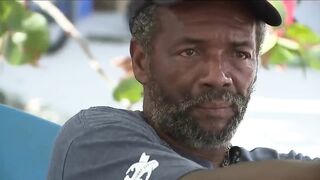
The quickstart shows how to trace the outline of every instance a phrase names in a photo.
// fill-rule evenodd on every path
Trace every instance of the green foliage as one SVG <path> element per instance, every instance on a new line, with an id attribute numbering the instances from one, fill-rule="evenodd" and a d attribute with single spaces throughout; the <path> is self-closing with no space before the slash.
<path id="1" fill-rule="evenodd" d="M 314 69 L 319 70 L 320 70 L 320 46 L 316 46 L 318 47 L 312 48 L 302 54 L 303 58 L 306 60 L 307 60 L 308 65 Z"/>
<path id="2" fill-rule="evenodd" d="M 270 54 L 269 64 L 288 64 L 296 62 L 296 61 L 293 60 L 297 60 L 298 55 L 297 52 L 291 50 L 278 44 L 271 49 Z"/>
<path id="3" fill-rule="evenodd" d="M 308 27 L 304 25 L 298 23 L 294 23 L 287 27 L 287 32 L 286 30 L 285 36 L 291 39 L 295 40 L 303 45 L 307 45 L 318 44 L 320 43 L 320 36 L 313 31 Z"/>
<path id="4" fill-rule="evenodd" d="M 320 52 L 319 47 L 315 49 L 315 44 L 319 46 L 320 42 L 320 36 L 314 32 L 308 27 L 304 25 L 296 23 L 293 23 L 285 28 L 284 37 L 270 38 L 268 44 L 272 43 L 275 45 L 268 51 L 269 57 L 268 64 L 274 64 L 300 66 L 304 67 L 308 66 L 314 69 L 319 69 L 320 64 L 319 59 Z"/>
<path id="5" fill-rule="evenodd" d="M 47 49 L 49 45 L 49 32 L 47 23 L 45 18 L 41 15 L 37 13 L 32 12 L 26 9 L 19 3 L 15 1 L 0 1 L 0 36 L 1 40 L 0 49 L 2 49 L 0 52 L 10 64 L 16 65 L 27 64 L 36 64 L 40 57 Z"/>
<path id="6" fill-rule="evenodd" d="M 298 50 L 301 48 L 300 44 L 295 41 L 294 40 L 281 38 L 279 37 L 277 40 L 277 44 L 289 50 L 297 51 Z"/>
<path id="7" fill-rule="evenodd" d="M 0 38 L 6 31 L 6 29 L 1 22 L 4 22 L 5 22 L 6 19 L 8 19 L 8 16 L 11 10 L 11 9 L 12 8 L 8 7 L 8 3 L 3 2 L 5 1 L 0 1 L 0 23 L 1 23 L 0 26 Z"/>
<path id="8" fill-rule="evenodd" d="M 286 65 L 290 65 L 299 66 L 303 68 L 303 69 L 308 66 L 314 69 L 320 69 L 320 64 L 319 60 L 320 54 L 320 36 L 313 31 L 308 26 L 298 23 L 291 23 L 287 22 L 290 24 L 283 24 L 279 27 L 273 29 L 273 33 L 267 37 L 264 44 L 262 49 L 262 53 L 266 53 L 265 61 L 263 61 L 263 65 L 266 66 L 269 64 Z M 270 1 L 278 10 L 284 22 L 286 18 L 286 10 L 282 1 Z"/>
<path id="9" fill-rule="evenodd" d="M 127 78 L 121 81 L 115 89 L 113 95 L 114 99 L 117 101 L 128 101 L 131 105 L 138 102 L 142 97 L 143 89 L 141 85 L 134 77 L 129 77 L 131 78 Z"/>

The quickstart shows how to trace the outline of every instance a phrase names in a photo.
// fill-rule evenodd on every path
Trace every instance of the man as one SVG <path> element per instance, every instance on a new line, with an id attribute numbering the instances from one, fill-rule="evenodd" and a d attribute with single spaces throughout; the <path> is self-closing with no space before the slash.
<path id="1" fill-rule="evenodd" d="M 181 1 L 176 0 L 166 1 L 137 1 L 130 23 L 130 29 L 133 36 L 130 46 L 134 75 L 144 88 L 143 112 L 135 112 L 105 107 L 95 107 L 80 112 L 65 124 L 56 142 L 48 179 L 122 179 L 126 180 L 155 179 L 247 179 L 320 179 L 320 163 L 315 161 L 289 161 L 280 159 L 310 160 L 309 158 L 293 152 L 286 154 L 278 154 L 275 150 L 263 148 L 248 151 L 229 143 L 238 125 L 243 118 L 256 78 L 258 67 L 258 57 L 266 23 L 274 26 L 282 24 L 279 14 L 266 0 L 254 1 Z M 249 161 L 263 161 L 261 162 L 244 163 Z"/>

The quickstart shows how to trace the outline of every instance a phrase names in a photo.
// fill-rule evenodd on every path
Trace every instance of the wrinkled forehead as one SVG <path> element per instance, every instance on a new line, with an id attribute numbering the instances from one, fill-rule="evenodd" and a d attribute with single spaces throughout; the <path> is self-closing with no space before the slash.
<path id="1" fill-rule="evenodd" d="M 243 3 L 235 1 L 194 1 L 192 2 L 184 2 L 169 6 L 162 6 L 158 8 L 158 18 L 160 22 L 159 31 L 165 32 L 176 35 L 173 37 L 180 37 L 182 33 L 186 35 L 190 34 L 194 35 L 201 33 L 209 38 L 211 36 L 216 36 L 227 37 L 230 39 L 235 39 L 244 38 L 253 41 L 255 37 L 254 33 L 255 29 L 256 20 L 252 14 L 246 8 Z"/>

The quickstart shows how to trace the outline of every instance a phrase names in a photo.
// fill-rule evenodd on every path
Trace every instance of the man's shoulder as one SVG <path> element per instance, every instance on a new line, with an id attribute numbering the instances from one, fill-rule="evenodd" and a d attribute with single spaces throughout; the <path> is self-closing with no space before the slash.
<path id="1" fill-rule="evenodd" d="M 84 128 L 91 128 L 109 125 L 110 124 L 138 124 L 144 126 L 148 125 L 147 124 L 143 118 L 141 112 L 137 111 L 131 111 L 122 109 L 118 109 L 106 106 L 98 106 L 94 107 L 90 107 L 92 108 L 82 110 L 70 119 L 65 123 L 65 127 L 71 124 L 75 125 L 76 124 Z"/>
<path id="2" fill-rule="evenodd" d="M 69 138 L 73 139 L 82 135 L 90 133 L 99 132 L 97 131 L 104 132 L 109 134 L 116 133 L 121 133 L 120 129 L 126 129 L 127 132 L 133 131 L 136 132 L 143 132 L 147 134 L 156 134 L 152 128 L 144 119 L 142 115 L 142 112 L 138 111 L 132 111 L 104 106 L 98 106 L 96 107 L 92 107 L 88 109 L 82 110 L 66 122 L 63 126 L 61 131 L 60 136 L 66 136 Z"/>

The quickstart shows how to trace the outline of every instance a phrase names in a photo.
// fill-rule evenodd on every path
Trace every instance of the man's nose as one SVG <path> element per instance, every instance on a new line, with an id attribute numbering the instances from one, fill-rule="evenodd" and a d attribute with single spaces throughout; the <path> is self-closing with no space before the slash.
<path id="1" fill-rule="evenodd" d="M 228 71 L 229 71 L 227 66 L 229 66 L 223 60 L 219 60 L 218 59 L 214 60 L 210 60 L 203 64 L 203 70 L 202 75 L 200 79 L 200 82 L 201 86 L 205 87 L 210 88 L 216 87 L 225 88 L 229 89 L 232 85 L 233 84 L 233 80 Z"/>

